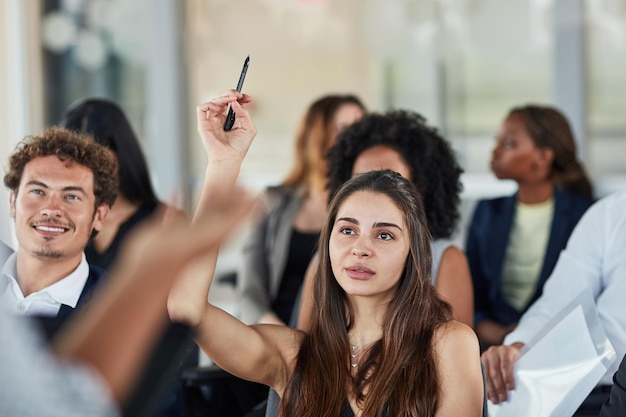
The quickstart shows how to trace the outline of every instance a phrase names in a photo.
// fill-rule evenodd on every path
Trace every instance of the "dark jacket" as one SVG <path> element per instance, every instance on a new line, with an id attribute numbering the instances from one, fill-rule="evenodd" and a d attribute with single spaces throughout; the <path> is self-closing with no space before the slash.
<path id="1" fill-rule="evenodd" d="M 102 269 L 96 266 L 89 265 L 89 274 L 75 308 L 68 305 L 62 304 L 57 315 L 53 317 L 37 316 L 37 318 L 41 325 L 46 336 L 51 339 L 63 325 L 66 321 L 73 313 L 81 308 L 88 303 L 97 287 L 106 279 L 107 273 Z"/>
<path id="2" fill-rule="evenodd" d="M 505 301 L 500 291 L 504 259 L 513 223 L 517 200 L 517 193 L 511 196 L 479 201 L 467 234 L 466 251 L 474 287 L 475 323 L 487 318 L 504 325 L 517 322 L 523 313 L 541 294 L 544 283 L 551 274 L 560 253 L 564 248 L 571 233 L 581 217 L 594 201 L 555 187 L 554 198 L 554 213 L 545 254 L 535 292 L 524 311 L 519 312 Z"/>
<path id="3" fill-rule="evenodd" d="M 599 417 L 622 417 L 626 415 L 626 355 L 622 360 L 618 370 L 614 375 L 613 380 L 614 384 L 611 388 L 609 399 L 603 406 Z"/>

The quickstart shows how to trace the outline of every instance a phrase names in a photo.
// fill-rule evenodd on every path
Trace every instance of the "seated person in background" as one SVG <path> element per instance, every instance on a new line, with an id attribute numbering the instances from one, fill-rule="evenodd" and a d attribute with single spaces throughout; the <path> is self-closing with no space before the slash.
<path id="1" fill-rule="evenodd" d="M 337 192 L 328 209 L 329 214 L 322 230 L 319 247 L 320 266 L 315 282 L 315 303 L 310 333 L 282 325 L 264 324 L 247 325 L 207 302 L 207 292 L 199 293 L 195 275 L 186 283 L 173 287 L 168 302 L 170 315 L 191 324 L 196 330 L 198 343 L 220 367 L 240 377 L 274 387 L 281 397 L 281 415 L 304 417 L 325 415 L 396 416 L 400 415 L 481 416 L 483 394 L 478 343 L 473 331 L 466 325 L 452 320 L 449 306 L 438 298 L 431 284 L 430 236 L 420 196 L 412 183 L 392 171 L 374 171 L 354 177 Z M 238 101 L 246 97 L 230 92 L 215 99 L 199 117 L 199 127 L 207 147 L 218 154 L 214 158 L 241 161 L 256 131 L 248 114 Z M 222 128 L 228 103 L 233 106 L 241 127 L 227 132 Z M 201 289 L 208 291 L 212 279 L 210 275 Z M 240 167 L 233 164 L 229 170 L 235 174 Z M 204 210 L 200 205 L 195 215 L 200 215 Z"/>
<path id="2" fill-rule="evenodd" d="M 66 111 L 60 125 L 71 130 L 89 134 L 98 143 L 112 152 L 119 165 L 119 186 L 117 199 L 106 218 L 101 231 L 87 245 L 85 252 L 88 263 L 107 270 L 115 259 L 125 237 L 135 226 L 156 213 L 163 217 L 167 207 L 168 216 L 175 215 L 185 218 L 184 213 L 159 201 L 152 185 L 147 164 L 141 149 L 140 143 L 123 111 L 115 103 L 102 99 L 91 99 L 81 100 Z"/>
<path id="3" fill-rule="evenodd" d="M 555 108 L 531 105 L 512 109 L 502 124 L 492 156 L 491 169 L 498 178 L 515 180 L 519 190 L 512 196 L 480 201 L 477 205 L 469 229 L 465 246 L 474 286 L 475 328 L 483 349 L 492 344 L 500 344 L 507 333 L 514 329 L 520 317 L 532 302 L 541 295 L 542 289 L 570 235 L 580 218 L 593 202 L 591 185 L 582 166 L 577 159 L 575 142 L 567 119 Z"/>
<path id="4" fill-rule="evenodd" d="M 53 331 L 80 305 L 88 300 L 97 284 L 103 279 L 104 271 L 87 263 L 84 252 L 87 242 L 100 231 L 107 215 L 116 198 L 118 184 L 117 163 L 105 148 L 97 144 L 88 136 L 60 128 L 49 128 L 39 136 L 30 137 L 18 144 L 17 149 L 9 158 L 9 169 L 4 178 L 4 183 L 10 190 L 10 213 L 14 220 L 18 248 L 3 265 L 0 280 L 7 284 L 0 293 L 0 303 L 9 307 L 12 312 L 20 315 L 57 317 L 51 322 L 49 330 Z"/>
<path id="5" fill-rule="evenodd" d="M 82 417 L 117 416 L 126 403 L 131 400 L 137 380 L 150 351 L 167 321 L 166 299 L 172 284 L 180 272 L 208 250 L 214 250 L 249 210 L 251 200 L 232 188 L 230 193 L 212 200 L 212 206 L 205 207 L 204 217 L 198 219 L 193 228 L 179 220 L 164 226 L 159 222 L 153 222 L 142 227 L 127 239 L 111 274 L 81 313 L 74 315 L 53 341 L 53 348 L 49 349 L 28 319 L 8 314 L 0 303 L 0 367 L 3 376 L 0 382 L 0 415 L 27 417 Z M 4 289 L 5 282 L 0 282 L 0 290 Z M 89 205 L 94 210 L 93 198 Z"/>
<path id="6" fill-rule="evenodd" d="M 327 167 L 324 161 L 325 154 L 335 141 L 336 135 L 344 128 L 363 116 L 365 109 L 360 100 L 352 95 L 328 95 L 318 99 L 310 105 L 301 123 L 296 137 L 294 165 L 291 171 L 279 186 L 271 187 L 266 191 L 267 213 L 255 227 L 244 247 L 242 265 L 237 277 L 237 289 L 240 296 L 241 319 L 246 323 L 264 323 L 289 324 L 291 313 L 307 267 L 315 249 L 327 208 L 326 175 Z"/>
<path id="7" fill-rule="evenodd" d="M 405 111 L 392 111 L 385 114 L 369 114 L 342 132 L 328 154 L 328 186 L 331 197 L 343 183 L 355 175 L 372 170 L 389 169 L 398 172 L 414 184 L 422 196 L 429 230 L 431 235 L 430 248 L 433 256 L 431 282 L 442 299 L 451 305 L 454 319 L 471 326 L 473 322 L 473 295 L 471 278 L 465 254 L 450 239 L 456 228 L 460 216 L 458 208 L 460 200 L 461 183 L 459 178 L 462 171 L 448 142 L 418 114 Z M 308 329 L 313 302 L 313 280 L 317 263 L 316 258 L 308 270 L 303 289 L 301 309 L 298 315 L 298 328 Z"/>
<path id="8" fill-rule="evenodd" d="M 619 358 L 626 354 L 626 312 L 624 301 L 626 288 L 626 192 L 619 192 L 604 198 L 593 205 L 583 216 L 574 230 L 551 275 L 545 284 L 542 295 L 522 316 L 516 329 L 507 335 L 502 346 L 492 346 L 482 354 L 482 361 L 486 369 L 488 397 L 495 403 L 504 401 L 508 398 L 507 391 L 515 388 L 513 365 L 519 357 L 520 349 L 534 337 L 547 323 L 585 288 L 590 290 L 595 300 L 601 323 Z M 617 360 L 607 371 L 597 386 L 581 406 L 576 416 L 598 415 L 602 403 L 607 399 L 612 375 L 616 372 L 618 365 Z"/>

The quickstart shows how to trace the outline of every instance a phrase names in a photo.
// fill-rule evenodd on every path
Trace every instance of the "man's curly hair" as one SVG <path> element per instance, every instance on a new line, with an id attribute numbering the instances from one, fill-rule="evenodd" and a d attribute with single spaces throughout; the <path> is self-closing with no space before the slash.
<path id="1" fill-rule="evenodd" d="M 458 164 L 454 152 L 449 144 L 438 132 L 435 128 L 428 126 L 422 116 L 414 112 L 395 110 L 383 114 L 371 113 L 347 128 L 338 136 L 337 141 L 327 154 L 329 170 L 328 175 L 328 187 L 331 198 L 343 183 L 351 177 L 355 161 L 362 152 L 372 147 L 380 145 L 389 147 L 398 151 L 410 168 L 413 183 L 422 194 L 429 228 L 433 238 L 450 238 L 455 231 L 460 217 L 459 209 L 461 186 L 460 175 L 463 171 Z"/>
<path id="2" fill-rule="evenodd" d="M 8 171 L 4 177 L 4 185 L 17 194 L 18 190 L 26 164 L 37 157 L 56 156 L 63 161 L 73 161 L 90 169 L 93 175 L 95 202 L 95 208 L 103 204 L 113 205 L 117 196 L 119 182 L 118 177 L 118 165 L 115 157 L 108 152 L 106 148 L 96 143 L 91 136 L 57 127 L 47 128 L 40 136 L 31 136 L 24 139 L 17 145 L 16 150 L 10 157 Z"/>

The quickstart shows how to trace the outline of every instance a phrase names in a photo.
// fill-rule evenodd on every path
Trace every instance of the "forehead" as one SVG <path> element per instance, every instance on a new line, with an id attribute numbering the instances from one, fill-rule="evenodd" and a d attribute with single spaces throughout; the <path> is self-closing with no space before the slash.
<path id="1" fill-rule="evenodd" d="M 80 187 L 86 192 L 93 194 L 94 189 L 93 184 L 93 172 L 87 167 L 72 160 L 62 160 L 58 157 L 53 155 L 34 158 L 25 165 L 20 184 L 20 187 L 30 182 L 37 182 L 45 184 L 49 188 L 56 188 L 60 189 L 68 187 Z"/>
<path id="2" fill-rule="evenodd" d="M 347 126 L 355 122 L 360 119 L 363 115 L 363 111 L 361 107 L 353 103 L 345 103 L 340 106 L 336 111 L 334 115 L 332 120 L 337 128 L 342 128 Z"/>
<path id="3" fill-rule="evenodd" d="M 514 113 L 507 116 L 502 125 L 502 129 L 507 131 L 511 133 L 522 133 L 527 134 L 527 129 L 526 122 L 525 118 L 521 115 L 517 113 Z"/>
<path id="4" fill-rule="evenodd" d="M 388 146 L 382 145 L 376 145 L 361 152 L 354 162 L 352 176 L 374 170 L 389 169 L 397 172 L 405 178 L 411 180 L 411 171 L 409 166 L 398 151 Z"/>
<path id="5" fill-rule="evenodd" d="M 404 225 L 405 221 L 404 213 L 392 199 L 385 194 L 371 191 L 357 191 L 345 199 L 340 206 L 337 213 L 337 219 L 344 217 L 353 218 L 365 225 L 369 225 L 379 222 L 390 222 L 399 225 Z"/>

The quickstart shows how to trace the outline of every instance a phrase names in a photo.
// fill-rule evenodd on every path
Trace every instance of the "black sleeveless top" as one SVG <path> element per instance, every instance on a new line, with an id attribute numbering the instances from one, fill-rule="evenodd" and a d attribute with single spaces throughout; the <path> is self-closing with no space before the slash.
<path id="1" fill-rule="evenodd" d="M 314 253 L 317 248 L 317 244 L 319 237 L 319 233 L 315 232 L 311 233 L 305 233 L 292 229 L 289 246 L 289 251 L 287 261 L 276 298 L 272 302 L 271 308 L 277 316 L 285 323 L 289 324 L 296 299 L 303 281 L 306 270 Z"/>
<path id="2" fill-rule="evenodd" d="M 95 249 L 94 242 L 90 241 L 85 249 L 86 258 L 89 265 L 95 265 L 107 271 L 116 258 L 118 254 L 120 247 L 126 236 L 136 225 L 150 217 L 154 213 L 160 203 L 156 201 L 145 203 L 139 207 L 137 211 L 120 226 L 118 231 L 106 252 L 100 253 Z"/>

